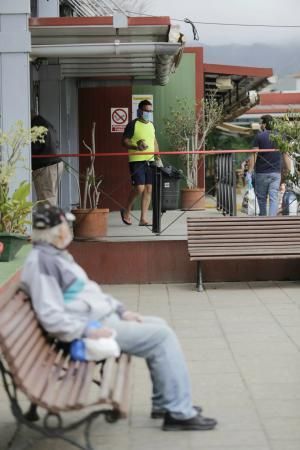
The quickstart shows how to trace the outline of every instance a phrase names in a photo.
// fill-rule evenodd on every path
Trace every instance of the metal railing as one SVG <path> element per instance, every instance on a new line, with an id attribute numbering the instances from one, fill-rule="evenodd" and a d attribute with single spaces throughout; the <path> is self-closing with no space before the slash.
<path id="1" fill-rule="evenodd" d="M 236 205 L 236 185 L 235 164 L 234 153 L 227 153 L 225 154 L 220 154 L 216 156 L 216 206 L 217 210 L 222 212 L 223 216 L 224 215 L 236 216 L 237 212 Z"/>

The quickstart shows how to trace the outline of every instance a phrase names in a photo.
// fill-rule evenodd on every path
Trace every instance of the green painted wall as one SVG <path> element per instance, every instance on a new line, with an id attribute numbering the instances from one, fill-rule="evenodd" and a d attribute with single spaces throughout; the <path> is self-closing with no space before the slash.
<path id="1" fill-rule="evenodd" d="M 141 85 L 133 86 L 133 94 L 153 94 L 154 112 L 154 123 L 156 130 L 156 134 L 160 149 L 162 151 L 172 150 L 167 137 L 164 132 L 164 119 L 167 118 L 170 107 L 174 106 L 177 98 L 188 98 L 192 104 L 195 104 L 196 93 L 195 82 L 196 73 L 195 68 L 195 54 L 183 54 L 180 64 L 175 73 L 171 75 L 169 83 L 165 86 Z M 163 158 L 165 165 L 169 163 L 177 167 L 181 166 L 181 162 L 179 161 L 179 157 L 170 155 Z"/>

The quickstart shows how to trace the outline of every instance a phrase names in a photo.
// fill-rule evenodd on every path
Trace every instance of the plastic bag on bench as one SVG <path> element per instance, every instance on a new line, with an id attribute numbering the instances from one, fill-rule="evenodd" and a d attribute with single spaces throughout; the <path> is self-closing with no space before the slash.
<path id="1" fill-rule="evenodd" d="M 119 357 L 121 352 L 117 342 L 112 336 L 107 338 L 91 339 L 87 338 L 79 339 L 72 341 L 70 348 L 70 352 L 72 360 L 87 361 L 99 361 L 105 359 L 109 357 Z"/>

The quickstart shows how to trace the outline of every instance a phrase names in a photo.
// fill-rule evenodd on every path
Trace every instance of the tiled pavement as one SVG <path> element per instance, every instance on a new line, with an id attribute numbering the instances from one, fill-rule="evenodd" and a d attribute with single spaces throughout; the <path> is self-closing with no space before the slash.
<path id="1" fill-rule="evenodd" d="M 231 283 L 209 284 L 204 294 L 196 292 L 191 284 L 105 286 L 106 290 L 124 301 L 129 308 L 138 309 L 141 313 L 162 316 L 174 327 L 182 344 L 191 373 L 195 404 L 201 404 L 206 415 L 218 418 L 219 424 L 215 430 L 203 432 L 164 432 L 160 430 L 160 422 L 149 419 L 150 401 L 150 384 L 144 361 L 135 360 L 132 381 L 130 418 L 113 425 L 102 422 L 93 429 L 93 442 L 96 449 L 149 450 L 230 450 L 300 450 L 300 283 L 282 282 L 255 282 L 250 283 Z M 13 429 L 13 422 L 4 393 L 0 387 L 0 450 L 4 449 L 9 436 Z M 72 447 L 58 441 L 37 442 L 32 448 L 38 450 L 59 450 Z"/>

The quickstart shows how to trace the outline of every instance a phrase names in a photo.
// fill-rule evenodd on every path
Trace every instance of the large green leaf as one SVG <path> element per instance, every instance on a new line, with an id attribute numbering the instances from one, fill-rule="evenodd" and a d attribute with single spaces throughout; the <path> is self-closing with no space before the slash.
<path id="1" fill-rule="evenodd" d="M 18 202 L 25 202 L 30 193 L 30 185 L 28 182 L 24 181 L 22 182 L 21 182 L 19 186 L 15 191 L 12 196 L 12 199 L 17 201 Z"/>

